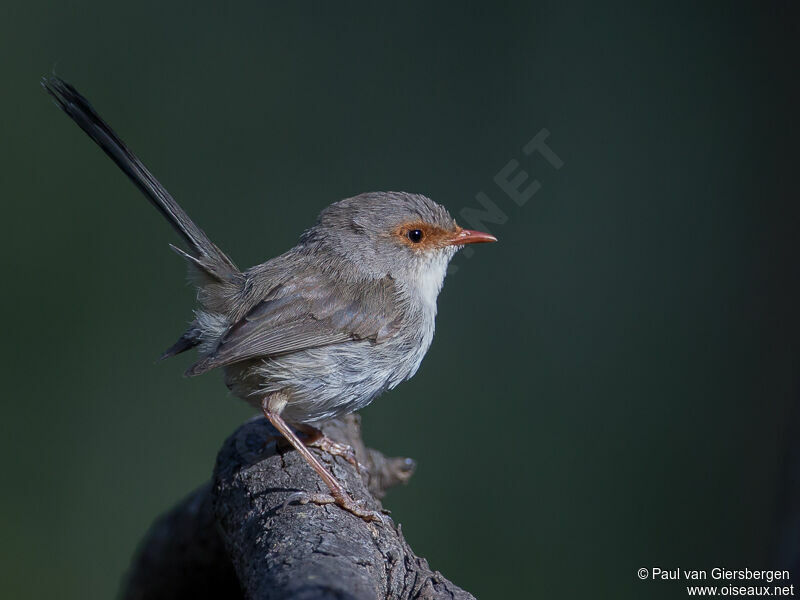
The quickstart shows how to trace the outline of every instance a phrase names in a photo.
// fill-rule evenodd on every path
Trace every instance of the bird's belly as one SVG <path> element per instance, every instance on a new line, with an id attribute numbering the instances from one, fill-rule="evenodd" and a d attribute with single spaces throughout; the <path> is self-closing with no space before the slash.
<path id="1" fill-rule="evenodd" d="M 282 415 L 288 423 L 316 425 L 328 420 L 363 408 L 384 391 L 393 387 L 414 374 L 430 342 L 425 340 L 391 341 L 378 344 L 365 340 L 321 347 L 252 362 L 247 368 L 226 368 L 226 382 L 236 395 L 259 407 L 262 398 L 271 393 L 282 392 L 289 397 Z"/>

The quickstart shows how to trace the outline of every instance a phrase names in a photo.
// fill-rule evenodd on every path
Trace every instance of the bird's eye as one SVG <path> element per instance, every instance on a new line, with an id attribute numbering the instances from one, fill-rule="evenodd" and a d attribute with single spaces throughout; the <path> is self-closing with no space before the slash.
<path id="1" fill-rule="evenodd" d="M 419 243 L 423 238 L 423 232 L 418 229 L 408 230 L 407 236 L 410 241 L 414 243 Z"/>

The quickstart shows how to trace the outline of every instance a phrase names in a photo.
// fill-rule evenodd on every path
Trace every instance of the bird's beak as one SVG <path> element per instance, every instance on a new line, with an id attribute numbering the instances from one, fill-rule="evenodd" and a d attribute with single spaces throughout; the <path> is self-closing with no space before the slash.
<path id="1" fill-rule="evenodd" d="M 468 244 L 481 243 L 496 242 L 497 238 L 491 234 L 474 230 L 463 229 L 459 227 L 457 230 L 456 235 L 450 240 L 448 245 L 460 246 Z"/>

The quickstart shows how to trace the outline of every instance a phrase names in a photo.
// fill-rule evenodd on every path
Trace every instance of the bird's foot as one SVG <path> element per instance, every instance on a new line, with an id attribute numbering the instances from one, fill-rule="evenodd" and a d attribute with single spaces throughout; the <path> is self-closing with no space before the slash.
<path id="1" fill-rule="evenodd" d="M 308 427 L 308 431 L 301 429 L 298 430 L 305 436 L 305 443 L 306 447 L 317 448 L 333 456 L 339 456 L 343 458 L 361 472 L 368 472 L 367 467 L 359 462 L 356 457 L 355 450 L 349 445 L 337 442 L 326 436 L 320 430 Z M 271 443 L 276 442 L 280 445 L 288 446 L 290 443 L 283 435 L 277 436 L 268 436 L 263 442 L 265 447 Z"/>
<path id="2" fill-rule="evenodd" d="M 354 449 L 349 445 L 337 442 L 324 435 L 322 435 L 307 442 L 307 446 L 318 448 L 333 456 L 339 456 L 343 458 L 358 470 L 363 471 L 367 470 L 365 466 L 358 462 Z"/>
<path id="3" fill-rule="evenodd" d="M 357 461 L 355 451 L 352 446 L 342 443 L 337 442 L 328 437 L 319 429 L 309 426 L 303 426 L 300 430 L 306 437 L 305 443 L 307 447 L 315 447 L 320 449 L 333 456 L 339 456 L 343 458 L 352 465 L 360 472 L 368 472 L 367 467 Z"/>
<path id="4" fill-rule="evenodd" d="M 336 495 L 320 493 L 298 492 L 289 496 L 284 503 L 283 508 L 293 503 L 304 504 L 314 504 L 321 505 L 334 504 L 367 522 L 377 521 L 382 523 L 386 523 L 386 516 L 389 512 L 382 512 L 366 509 L 363 502 L 355 500 L 345 493 Z"/>

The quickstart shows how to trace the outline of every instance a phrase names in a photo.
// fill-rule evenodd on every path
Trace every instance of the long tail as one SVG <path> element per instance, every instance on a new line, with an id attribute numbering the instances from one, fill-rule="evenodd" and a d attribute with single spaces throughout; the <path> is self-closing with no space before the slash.
<path id="1" fill-rule="evenodd" d="M 86 99 L 70 84 L 55 76 L 42 78 L 42 86 L 54 99 L 57 105 L 91 138 L 95 141 L 126 174 L 183 238 L 190 248 L 190 254 L 179 252 L 199 269 L 216 280 L 225 280 L 239 273 L 235 265 L 208 237 L 191 219 L 166 190 L 97 113 Z"/>

